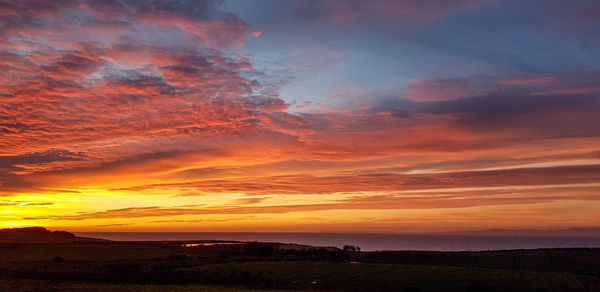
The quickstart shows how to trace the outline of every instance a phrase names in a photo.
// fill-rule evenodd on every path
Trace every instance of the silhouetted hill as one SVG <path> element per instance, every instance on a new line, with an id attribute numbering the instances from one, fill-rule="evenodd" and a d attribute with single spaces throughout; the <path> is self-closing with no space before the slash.
<path id="1" fill-rule="evenodd" d="M 76 236 L 72 233 L 65 231 L 51 231 L 42 227 L 27 227 L 21 228 L 0 229 L 0 243 L 63 243 L 86 242 L 107 242 L 107 240 L 81 237 Z"/>

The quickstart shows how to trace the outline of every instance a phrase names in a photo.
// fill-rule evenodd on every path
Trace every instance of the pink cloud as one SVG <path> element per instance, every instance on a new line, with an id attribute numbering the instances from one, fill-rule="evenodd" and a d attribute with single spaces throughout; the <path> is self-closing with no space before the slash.
<path id="1" fill-rule="evenodd" d="M 216 20 L 198 20 L 194 21 L 186 19 L 167 13 L 163 13 L 157 14 L 154 13 L 150 14 L 143 14 L 135 16 L 135 20 L 148 26 L 154 26 L 158 25 L 163 26 L 177 27 L 207 47 L 216 48 L 222 48 L 234 50 L 242 48 L 245 41 L 246 36 L 250 34 L 250 27 L 238 19 Z"/>
<path id="2" fill-rule="evenodd" d="M 408 85 L 405 89 L 405 95 L 402 97 L 416 101 L 430 101 L 451 100 L 475 96 L 482 95 L 490 91 L 488 88 L 481 86 L 474 85 L 469 79 L 457 79 L 449 78 L 447 79 L 439 79 L 418 81 Z"/>
<path id="3" fill-rule="evenodd" d="M 542 74 L 521 74 L 502 79 L 498 82 L 501 84 L 512 85 L 534 85 L 538 86 L 542 85 L 551 85 L 559 81 L 555 76 L 548 75 Z"/>

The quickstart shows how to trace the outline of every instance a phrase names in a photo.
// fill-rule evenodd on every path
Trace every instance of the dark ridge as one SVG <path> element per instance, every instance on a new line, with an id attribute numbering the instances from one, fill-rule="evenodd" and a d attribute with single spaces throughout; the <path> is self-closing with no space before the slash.
<path id="1" fill-rule="evenodd" d="M 81 242 L 91 242 L 108 241 L 106 240 L 74 236 L 76 235 L 66 231 L 51 231 L 43 227 L 24 227 L 22 228 L 12 228 L 0 229 L 0 242 L 5 242 L 38 243 L 58 243 Z"/>
<path id="2" fill-rule="evenodd" d="M 0 229 L 0 233 L 15 234 L 23 233 L 24 234 L 54 234 L 60 236 L 68 236 L 72 237 L 76 236 L 72 233 L 65 231 L 51 231 L 43 227 L 25 227 L 21 228 L 12 228 Z"/>

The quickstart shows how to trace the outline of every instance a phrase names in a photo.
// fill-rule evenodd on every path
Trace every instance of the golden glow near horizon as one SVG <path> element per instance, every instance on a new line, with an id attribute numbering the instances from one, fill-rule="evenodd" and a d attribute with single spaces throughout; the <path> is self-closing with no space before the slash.
<path id="1" fill-rule="evenodd" d="M 242 10 L 234 0 L 227 3 L 154 1 L 47 1 L 8 1 L 0 7 L 0 19 L 12 25 L 0 26 L 0 227 L 40 226 L 77 231 L 242 231 L 419 232 L 498 228 L 540 228 L 597 227 L 600 223 L 600 77 L 596 51 L 569 55 L 579 40 L 549 31 L 522 30 L 534 34 L 521 41 L 496 32 L 494 25 L 458 25 L 456 21 L 485 21 L 470 14 L 489 13 L 494 1 L 439 2 L 435 5 L 383 0 L 365 6 L 360 1 L 339 8 L 337 0 L 323 6 L 288 7 L 285 17 L 294 26 L 293 32 L 271 11 Z M 465 26 L 494 31 L 481 38 L 477 32 L 464 32 Z M 532 48 L 544 48 L 543 60 L 531 55 Z M 451 39 L 445 29 L 453 30 L 461 38 Z M 518 58 L 510 59 L 500 42 Z M 565 41 L 559 46 L 549 46 L 558 39 Z M 473 52 L 470 43 L 482 44 Z M 589 64 L 583 69 L 571 64 Z"/>

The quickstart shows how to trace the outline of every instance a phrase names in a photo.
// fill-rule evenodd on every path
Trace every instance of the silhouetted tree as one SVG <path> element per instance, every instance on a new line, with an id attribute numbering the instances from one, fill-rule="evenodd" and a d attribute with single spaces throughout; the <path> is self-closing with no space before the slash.
<path id="1" fill-rule="evenodd" d="M 62 263 L 67 262 L 65 261 L 67 260 L 62 257 L 58 256 L 54 256 L 51 260 L 52 263 Z"/>
<path id="2" fill-rule="evenodd" d="M 353 252 L 359 251 L 361 250 L 359 246 L 349 245 L 344 245 L 343 248 L 344 251 L 348 251 Z"/>

